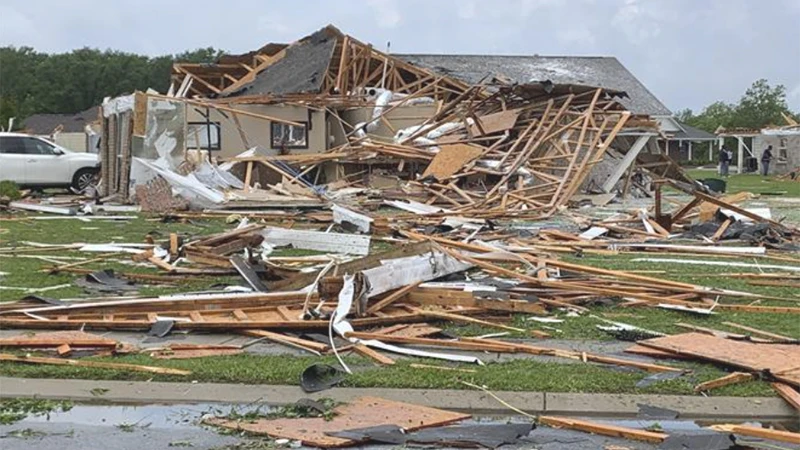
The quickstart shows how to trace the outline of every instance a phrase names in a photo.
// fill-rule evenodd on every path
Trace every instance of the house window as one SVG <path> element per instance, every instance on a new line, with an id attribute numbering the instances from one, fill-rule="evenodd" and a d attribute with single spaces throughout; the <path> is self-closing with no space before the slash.
<path id="1" fill-rule="evenodd" d="M 211 150 L 221 150 L 221 126 L 219 122 L 188 122 L 188 133 L 186 145 L 188 149 Z"/>
<path id="2" fill-rule="evenodd" d="M 297 126 L 281 123 L 271 122 L 271 147 L 274 149 L 308 149 L 308 131 L 307 122 L 300 122 L 302 126 Z"/>

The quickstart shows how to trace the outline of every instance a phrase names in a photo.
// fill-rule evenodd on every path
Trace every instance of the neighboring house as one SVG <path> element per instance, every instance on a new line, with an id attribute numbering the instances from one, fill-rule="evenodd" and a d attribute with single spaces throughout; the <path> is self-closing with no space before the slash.
<path id="1" fill-rule="evenodd" d="M 681 161 L 699 160 L 701 159 L 711 161 L 719 158 L 715 153 L 719 150 L 713 145 L 721 140 L 716 135 L 675 120 L 679 128 L 677 131 L 663 132 L 667 137 L 665 144 L 666 154 L 674 160 Z M 701 147 L 695 147 L 694 144 L 699 144 Z"/>
<path id="2" fill-rule="evenodd" d="M 96 152 L 95 148 L 99 137 L 99 124 L 98 119 L 99 107 L 93 107 L 76 114 L 35 114 L 24 120 L 22 124 L 22 132 L 46 138 L 60 146 L 76 152 Z"/>

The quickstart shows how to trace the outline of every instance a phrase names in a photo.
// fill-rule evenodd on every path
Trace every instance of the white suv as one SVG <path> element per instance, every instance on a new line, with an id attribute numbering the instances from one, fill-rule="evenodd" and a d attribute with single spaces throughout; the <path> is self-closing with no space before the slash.
<path id="1" fill-rule="evenodd" d="M 93 184 L 100 168 L 99 158 L 96 154 L 73 152 L 41 138 L 25 134 L 0 132 L 0 180 L 11 180 L 22 186 L 35 187 L 70 187 L 76 190 L 81 191 Z"/>

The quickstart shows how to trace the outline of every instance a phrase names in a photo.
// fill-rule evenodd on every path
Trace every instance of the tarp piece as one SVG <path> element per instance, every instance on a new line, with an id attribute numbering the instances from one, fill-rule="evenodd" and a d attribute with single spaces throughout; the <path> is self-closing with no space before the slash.
<path id="1" fill-rule="evenodd" d="M 346 373 L 332 366 L 325 364 L 313 364 L 305 369 L 301 375 L 300 380 L 301 388 L 307 393 L 319 392 L 330 388 L 338 384 L 346 378 Z"/>
<path id="2" fill-rule="evenodd" d="M 678 434 L 670 433 L 670 436 L 659 445 L 658 450 L 688 450 L 692 449 L 713 450 L 726 450 L 735 448 L 739 448 L 736 443 L 732 434 L 701 432 L 697 434 Z"/>
<path id="3" fill-rule="evenodd" d="M 473 447 L 477 445 L 488 448 L 496 448 L 502 445 L 517 443 L 520 437 L 527 436 L 533 428 L 532 424 L 483 424 L 441 427 L 405 433 L 402 428 L 392 425 L 386 425 L 368 428 L 332 433 L 328 435 L 360 441 L 371 441 L 388 444 L 403 445 L 408 443 L 419 444 L 429 444 L 438 446 L 467 447 Z"/>
<path id="4" fill-rule="evenodd" d="M 207 419 L 205 423 L 231 429 L 266 435 L 275 438 L 284 438 L 301 441 L 305 445 L 327 448 L 355 445 L 359 441 L 330 436 L 326 433 L 385 425 L 394 425 L 410 431 L 431 427 L 447 425 L 469 418 L 469 415 L 372 397 L 361 397 L 347 404 L 336 407 L 333 411 L 336 415 L 330 420 L 319 418 L 306 418 L 261 419 L 253 421 L 240 421 L 217 418 Z"/>
<path id="5" fill-rule="evenodd" d="M 158 160 L 161 166 L 175 170 L 184 159 L 185 139 L 185 130 L 186 104 L 179 101 L 174 101 L 158 98 L 148 97 L 146 132 L 141 150 L 134 149 L 133 156 L 151 160 Z"/>

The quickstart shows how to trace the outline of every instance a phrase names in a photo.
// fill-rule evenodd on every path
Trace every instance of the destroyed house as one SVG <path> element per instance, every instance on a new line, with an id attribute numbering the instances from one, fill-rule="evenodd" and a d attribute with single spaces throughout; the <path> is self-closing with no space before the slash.
<path id="1" fill-rule="evenodd" d="M 317 203 L 334 182 L 351 183 L 368 177 L 367 185 L 393 192 L 399 198 L 409 196 L 462 208 L 478 206 L 475 198 L 488 193 L 494 208 L 506 210 L 510 202 L 517 211 L 553 211 L 579 190 L 596 193 L 633 189 L 649 195 L 649 179 L 666 176 L 687 181 L 682 171 L 659 150 L 657 139 L 661 130 L 658 119 L 667 119 L 669 111 L 614 58 L 577 58 L 573 65 L 586 60 L 598 66 L 568 77 L 564 75 L 568 59 L 531 57 L 544 65 L 535 72 L 527 57 L 487 57 L 387 55 L 329 25 L 293 43 L 267 45 L 252 53 L 221 57 L 217 64 L 175 64 L 171 86 L 166 95 L 150 92 L 110 101 L 104 108 L 107 131 L 132 137 L 110 140 L 120 145 L 109 153 L 110 158 L 157 160 L 175 170 L 185 162 L 196 165 L 202 160 L 230 162 L 229 170 L 246 186 L 239 197 L 253 198 L 252 190 L 270 189 L 284 196 L 303 196 Z M 109 191 L 132 195 L 131 187 L 147 178 L 127 161 L 110 165 Z M 653 175 L 645 178 L 629 176 L 634 166 Z M 222 201 L 220 193 L 205 192 L 205 200 Z M 482 189 L 482 194 L 468 192 L 465 187 Z M 615 88 L 609 80 L 625 80 Z M 512 197 L 502 193 L 513 187 Z"/>

